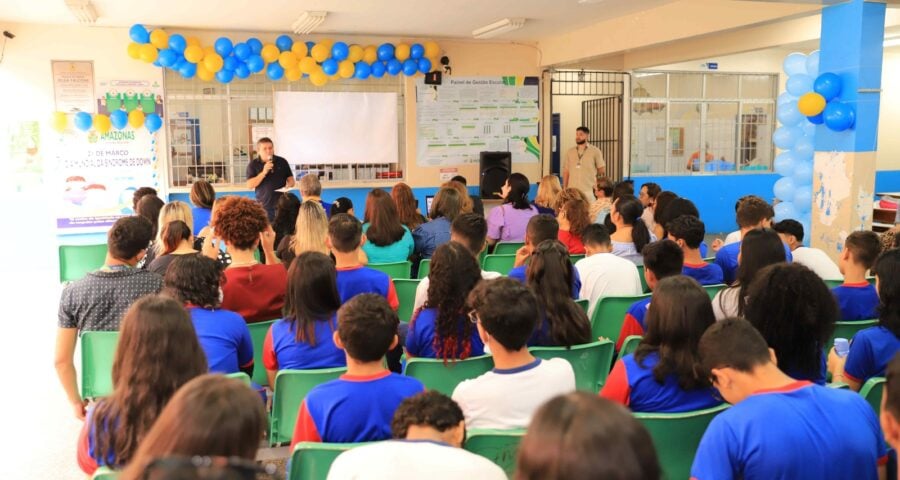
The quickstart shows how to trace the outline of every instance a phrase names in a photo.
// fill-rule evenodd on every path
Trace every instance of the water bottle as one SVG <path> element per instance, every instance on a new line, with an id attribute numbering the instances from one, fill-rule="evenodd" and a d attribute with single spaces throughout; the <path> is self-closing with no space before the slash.
<path id="1" fill-rule="evenodd" d="M 835 352 L 838 356 L 842 358 L 846 357 L 849 352 L 849 343 L 848 339 L 844 338 L 834 338 L 834 346 Z"/>

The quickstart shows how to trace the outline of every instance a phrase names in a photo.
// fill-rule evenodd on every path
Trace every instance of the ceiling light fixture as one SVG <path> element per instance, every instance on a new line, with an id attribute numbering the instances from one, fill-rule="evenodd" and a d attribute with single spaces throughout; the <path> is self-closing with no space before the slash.
<path id="1" fill-rule="evenodd" d="M 512 31 L 517 30 L 523 27 L 525 23 L 525 18 L 506 18 L 505 19 L 498 21 L 484 27 L 477 29 L 472 32 L 473 37 L 477 39 L 483 39 L 492 38 L 506 33 Z"/>
<path id="2" fill-rule="evenodd" d="M 327 15 L 327 11 L 307 11 L 302 13 L 298 19 L 291 26 L 293 33 L 300 35 L 305 35 L 310 33 L 318 27 L 324 22 Z"/>
<path id="3" fill-rule="evenodd" d="M 65 0 L 65 4 L 81 24 L 93 24 L 97 21 L 98 16 L 94 7 L 90 0 Z"/>

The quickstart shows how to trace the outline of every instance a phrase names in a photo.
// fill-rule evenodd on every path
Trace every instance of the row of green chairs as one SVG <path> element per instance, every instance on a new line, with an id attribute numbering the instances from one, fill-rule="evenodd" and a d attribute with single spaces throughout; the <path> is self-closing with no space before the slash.
<path id="1" fill-rule="evenodd" d="M 497 272 L 503 275 L 507 275 L 514 268 L 515 258 L 515 254 L 491 254 L 485 256 L 482 262 L 482 269 L 486 271 Z M 570 260 L 573 264 L 584 258 L 584 255 L 570 255 Z"/>

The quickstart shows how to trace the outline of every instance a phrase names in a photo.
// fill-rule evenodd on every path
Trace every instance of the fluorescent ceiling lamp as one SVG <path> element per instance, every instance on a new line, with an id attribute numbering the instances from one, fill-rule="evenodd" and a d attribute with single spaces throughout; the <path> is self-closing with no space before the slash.
<path id="1" fill-rule="evenodd" d="M 314 11 L 312 12 L 308 11 L 302 13 L 298 19 L 292 24 L 292 30 L 295 34 L 302 35 L 309 34 L 323 23 L 327 15 L 327 11 Z"/>
<path id="2" fill-rule="evenodd" d="M 94 7 L 89 0 L 65 0 L 66 5 L 81 24 L 91 24 L 95 23 L 98 17 Z"/>
<path id="3" fill-rule="evenodd" d="M 481 28 L 477 29 L 472 32 L 473 38 L 480 39 L 492 38 L 503 34 L 512 31 L 522 28 L 525 23 L 525 18 L 506 18 Z"/>

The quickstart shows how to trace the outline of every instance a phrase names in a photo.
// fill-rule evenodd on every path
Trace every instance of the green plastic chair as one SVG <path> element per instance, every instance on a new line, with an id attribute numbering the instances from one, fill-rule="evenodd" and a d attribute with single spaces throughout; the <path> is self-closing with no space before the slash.
<path id="1" fill-rule="evenodd" d="M 299 409 L 302 402 L 311 389 L 320 384 L 336 379 L 347 371 L 345 367 L 333 368 L 309 370 L 282 370 L 277 373 L 275 380 L 275 386 L 272 398 L 272 407 L 269 420 L 270 432 L 269 439 L 272 446 L 291 441 Z"/>
<path id="2" fill-rule="evenodd" d="M 419 264 L 419 266 L 417 274 L 417 278 L 421 280 L 422 279 L 427 278 L 430 271 L 430 265 L 431 259 L 422 259 Z"/>
<path id="3" fill-rule="evenodd" d="M 629 335 L 624 341 L 620 350 L 619 354 L 619 358 L 620 358 L 626 355 L 634 353 L 639 344 L 643 337 L 639 335 Z"/>
<path id="4" fill-rule="evenodd" d="M 263 347 L 266 335 L 270 327 L 277 320 L 271 320 L 248 324 L 248 327 L 253 345 L 254 357 L 254 365 L 252 381 L 261 386 L 268 386 L 268 380 L 265 367 L 263 363 Z"/>
<path id="5" fill-rule="evenodd" d="M 394 283 L 399 302 L 398 314 L 400 321 L 405 323 L 409 322 L 413 313 L 413 309 L 415 301 L 416 290 L 420 282 L 420 279 L 395 279 Z"/>
<path id="6" fill-rule="evenodd" d="M 832 279 L 828 280 L 824 280 L 824 281 L 826 285 L 829 289 L 832 289 L 843 284 L 843 279 Z"/>
<path id="7" fill-rule="evenodd" d="M 107 466 L 103 466 L 98 468 L 90 478 L 93 480 L 117 480 L 119 477 L 119 472 L 111 469 Z"/>
<path id="8" fill-rule="evenodd" d="M 374 263 L 366 265 L 370 268 L 386 273 L 393 279 L 411 279 L 411 273 L 412 263 L 409 261 L 402 261 L 404 262 L 382 263 Z"/>
<path id="9" fill-rule="evenodd" d="M 507 475 L 511 478 L 514 472 L 519 445 L 525 433 L 525 429 L 498 430 L 488 429 L 472 429 L 467 432 L 467 437 L 463 449 L 486 458 L 502 468 Z"/>
<path id="10" fill-rule="evenodd" d="M 829 342 L 826 346 L 826 350 L 829 350 L 834 344 L 834 338 L 845 338 L 849 340 L 852 339 L 855 334 L 864 329 L 879 325 L 879 319 L 869 319 L 871 320 L 849 321 L 840 321 L 835 323 L 835 329 Z"/>
<path id="11" fill-rule="evenodd" d="M 491 355 L 484 355 L 463 360 L 448 360 L 446 365 L 442 359 L 411 358 L 407 360 L 404 375 L 415 378 L 422 382 L 426 389 L 438 391 L 447 395 L 451 395 L 458 384 L 465 380 L 473 379 L 493 369 L 493 361 Z"/>
<path id="12" fill-rule="evenodd" d="M 703 258 L 704 262 L 711 264 L 715 263 L 715 256 L 711 257 L 709 257 Z"/>
<path id="13" fill-rule="evenodd" d="M 587 313 L 589 308 L 589 300 L 585 299 L 579 299 L 581 300 L 576 300 L 575 303 L 583 309 L 585 313 Z"/>
<path id="14" fill-rule="evenodd" d="M 486 256 L 483 262 L 483 270 L 488 271 L 497 272 L 505 276 L 509 274 L 509 271 L 513 269 L 515 261 L 515 255 L 508 255 L 504 254 L 500 255 L 495 254 L 491 254 Z"/>
<path id="15" fill-rule="evenodd" d="M 876 417 L 880 416 L 882 398 L 884 386 L 886 379 L 883 377 L 873 377 L 867 380 L 860 390 L 859 394 L 871 405 L 876 414 Z"/>
<path id="16" fill-rule="evenodd" d="M 715 297 L 717 293 L 728 286 L 724 284 L 716 284 L 714 285 L 707 285 L 703 286 L 711 300 Z"/>
<path id="17" fill-rule="evenodd" d="M 570 255 L 569 257 L 570 261 L 573 265 L 578 261 L 586 257 L 585 256 L 584 254 L 578 254 L 576 255 Z"/>
<path id="18" fill-rule="evenodd" d="M 645 267 L 642 265 L 638 265 L 637 268 L 643 292 L 646 293 L 650 292 L 650 290 L 645 277 Z"/>
<path id="19" fill-rule="evenodd" d="M 231 379 L 235 379 L 239 380 L 248 386 L 251 386 L 251 378 L 246 373 L 242 372 L 236 372 L 234 373 L 226 374 L 225 377 Z"/>
<path id="20" fill-rule="evenodd" d="M 81 394 L 84 399 L 104 397 L 113 392 L 112 369 L 119 333 L 103 331 L 86 331 L 81 337 L 81 362 L 82 382 Z"/>
<path id="21" fill-rule="evenodd" d="M 650 298 L 650 293 L 638 296 L 608 297 L 601 297 L 598 302 L 591 317 L 592 333 L 592 338 L 606 337 L 616 343 L 624 321 L 625 314 L 634 302 L 646 298 Z"/>
<path id="22" fill-rule="evenodd" d="M 690 478 L 690 471 L 692 463 L 701 439 L 707 427 L 714 417 L 729 407 L 726 403 L 709 409 L 680 413 L 634 413 L 635 417 L 643 424 L 650 434 L 665 478 L 670 480 Z"/>
<path id="23" fill-rule="evenodd" d="M 496 244 L 494 250 L 491 254 L 498 255 L 514 255 L 523 245 L 524 247 L 524 242 L 501 242 Z"/>
<path id="24" fill-rule="evenodd" d="M 299 442 L 295 447 L 292 453 L 288 475 L 288 480 L 326 480 L 331 466 L 335 459 L 342 453 L 355 447 L 368 444 L 373 442 L 355 443 L 335 443 Z"/>
<path id="25" fill-rule="evenodd" d="M 562 347 L 533 347 L 528 350 L 536 357 L 544 359 L 561 358 L 566 360 L 572 365 L 575 375 L 577 389 L 593 393 L 597 393 L 607 378 L 614 354 L 614 344 L 610 341 L 598 341 L 586 344 L 576 345 L 570 348 Z"/>
<path id="26" fill-rule="evenodd" d="M 98 269 L 104 265 L 107 251 L 107 244 L 100 245 L 60 245 L 58 250 L 59 264 L 59 276 L 60 282 L 66 282 L 80 279 L 89 272 Z"/>

